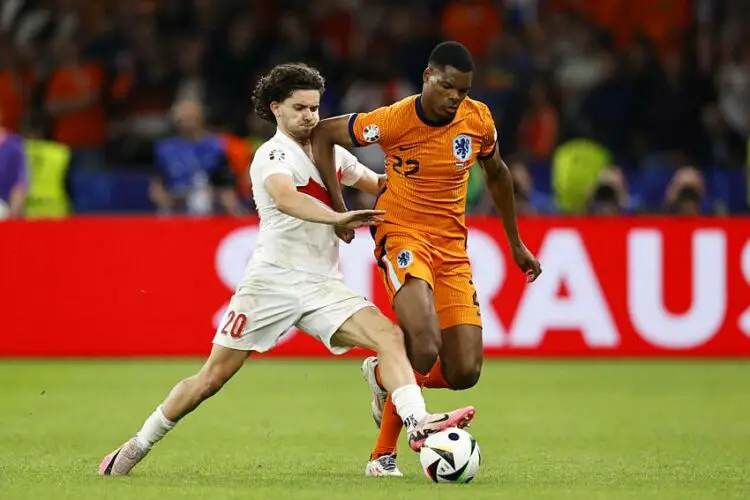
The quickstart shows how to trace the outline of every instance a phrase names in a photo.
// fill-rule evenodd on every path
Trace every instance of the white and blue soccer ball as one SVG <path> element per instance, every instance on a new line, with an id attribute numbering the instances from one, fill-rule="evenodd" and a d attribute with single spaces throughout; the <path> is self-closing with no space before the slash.
<path id="1" fill-rule="evenodd" d="M 478 471 L 481 464 L 481 455 L 479 446 L 473 436 L 464 430 L 456 428 L 450 428 L 434 434 L 427 438 L 420 452 L 420 461 L 425 474 L 433 481 L 437 483 L 468 483 L 473 480 Z"/>

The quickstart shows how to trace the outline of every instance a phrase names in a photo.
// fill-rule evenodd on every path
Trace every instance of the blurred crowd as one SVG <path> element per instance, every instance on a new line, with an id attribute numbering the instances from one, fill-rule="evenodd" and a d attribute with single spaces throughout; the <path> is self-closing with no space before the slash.
<path id="1" fill-rule="evenodd" d="M 273 127 L 252 115 L 249 94 L 258 76 L 277 63 L 301 60 L 319 68 L 328 81 L 321 116 L 373 109 L 419 91 L 426 60 L 433 46 L 445 38 L 462 41 L 473 53 L 477 67 L 471 95 L 489 104 L 497 123 L 501 151 L 513 173 L 521 214 L 585 213 L 607 215 L 647 213 L 711 214 L 747 211 L 750 150 L 750 2 L 744 0 L 363 0 L 4 0 L 0 14 L 0 206 L 6 215 L 37 217 L 93 212 L 224 213 L 241 214 L 253 211 L 247 167 L 257 146 L 273 133 Z M 468 210 L 477 214 L 494 210 L 485 193 L 481 171 L 475 166 L 470 180 Z M 375 170 L 384 170 L 382 150 L 373 146 L 356 151 L 362 161 Z M 367 206 L 373 200 L 348 192 L 351 205 Z"/>

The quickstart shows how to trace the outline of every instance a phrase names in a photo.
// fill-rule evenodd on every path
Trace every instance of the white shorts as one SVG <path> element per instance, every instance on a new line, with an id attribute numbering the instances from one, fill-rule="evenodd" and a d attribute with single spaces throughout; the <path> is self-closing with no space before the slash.
<path id="1" fill-rule="evenodd" d="M 374 305 L 350 289 L 341 280 L 283 268 L 269 264 L 255 264 L 236 291 L 216 332 L 213 343 L 232 349 L 262 352 L 272 349 L 283 335 L 293 326 L 318 339 L 334 354 L 344 354 L 350 348 L 331 346 L 331 339 L 344 322 L 360 310 Z"/>

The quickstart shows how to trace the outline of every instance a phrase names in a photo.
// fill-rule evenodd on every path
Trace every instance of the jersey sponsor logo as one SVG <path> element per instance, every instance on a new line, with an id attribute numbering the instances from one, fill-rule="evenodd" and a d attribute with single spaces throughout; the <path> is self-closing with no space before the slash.
<path id="1" fill-rule="evenodd" d="M 273 161 L 283 161 L 285 158 L 285 153 L 283 150 L 279 149 L 275 149 L 270 151 L 269 155 L 269 159 Z"/>
<path id="2" fill-rule="evenodd" d="M 397 263 L 398 267 L 402 269 L 408 267 L 413 261 L 412 254 L 410 250 L 402 250 L 397 256 Z"/>
<path id="3" fill-rule="evenodd" d="M 453 153 L 456 159 L 462 162 L 466 162 L 470 158 L 472 150 L 471 145 L 471 138 L 466 135 L 462 134 L 457 136 L 453 140 Z"/>
<path id="4" fill-rule="evenodd" d="M 370 124 L 365 126 L 363 136 L 365 141 L 369 143 L 373 143 L 378 141 L 380 137 L 380 132 L 379 127 L 375 124 Z"/>

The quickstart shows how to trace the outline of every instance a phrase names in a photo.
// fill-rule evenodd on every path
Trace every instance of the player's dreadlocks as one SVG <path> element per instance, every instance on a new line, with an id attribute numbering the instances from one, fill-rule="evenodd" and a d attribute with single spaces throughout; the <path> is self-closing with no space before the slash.
<path id="1" fill-rule="evenodd" d="M 438 68 L 442 69 L 446 66 L 451 66 L 462 72 L 469 72 L 474 70 L 474 63 L 471 54 L 465 46 L 458 42 L 452 41 L 449 41 L 438 44 L 432 51 L 429 58 L 429 65 Z"/>
<path id="2" fill-rule="evenodd" d="M 290 96 L 295 90 L 317 90 L 322 93 L 325 88 L 325 81 L 318 70 L 303 63 L 289 63 L 276 66 L 258 80 L 252 95 L 252 100 L 255 112 L 262 118 L 275 123 L 275 118 L 270 108 L 271 102 L 282 102 Z"/>

